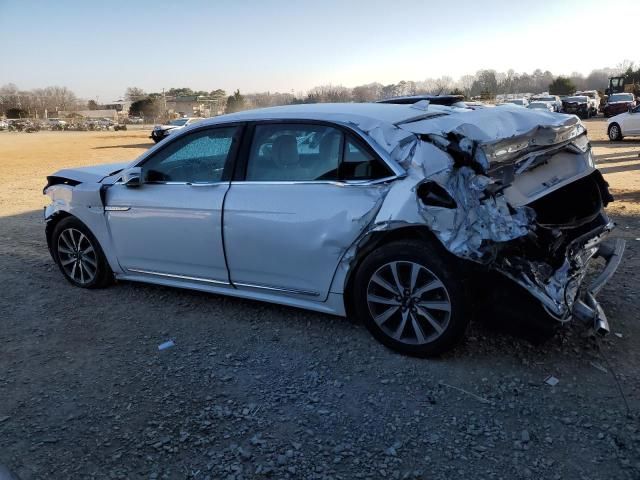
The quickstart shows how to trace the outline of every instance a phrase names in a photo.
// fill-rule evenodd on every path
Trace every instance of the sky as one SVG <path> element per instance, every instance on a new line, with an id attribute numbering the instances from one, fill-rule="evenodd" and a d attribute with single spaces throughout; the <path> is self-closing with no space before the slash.
<path id="1" fill-rule="evenodd" d="M 557 74 L 588 73 L 594 68 L 613 67 L 625 60 L 639 61 L 637 22 L 640 18 L 640 0 L 616 0 L 613 12 L 604 0 L 484 0 L 433 1 L 425 0 L 159 0 L 47 1 L 25 0 L 0 0 L 0 84 L 15 83 L 21 90 L 56 85 L 70 87 L 79 97 L 106 102 L 122 97 L 127 86 L 138 86 L 149 92 L 180 86 L 201 90 L 300 92 L 324 84 L 352 86 L 375 81 L 385 84 L 447 75 L 456 78 L 483 68 L 532 72 L 537 67 Z"/>

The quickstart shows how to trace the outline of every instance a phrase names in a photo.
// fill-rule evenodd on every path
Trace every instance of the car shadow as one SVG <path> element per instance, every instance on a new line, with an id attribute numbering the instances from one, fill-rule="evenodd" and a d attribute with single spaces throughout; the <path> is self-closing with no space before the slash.
<path id="1" fill-rule="evenodd" d="M 94 328 L 102 328 L 102 324 L 115 324 L 114 332 L 121 323 L 123 330 L 133 304 L 136 311 L 151 312 L 166 311 L 177 328 L 195 329 L 189 335 L 196 334 L 198 328 L 209 329 L 216 325 L 204 325 L 202 319 L 237 324 L 239 329 L 250 330 L 255 319 L 268 318 L 274 328 L 286 330 L 294 336 L 305 337 L 311 321 L 319 333 L 326 327 L 327 334 L 344 336 L 357 334 L 358 339 L 370 338 L 358 320 L 341 318 L 296 308 L 208 293 L 132 282 L 119 282 L 115 286 L 101 290 L 83 291 L 66 283 L 47 250 L 41 209 L 16 215 L 0 217 L 0 282 L 4 285 L 12 285 L 11 293 L 5 291 L 5 298 L 11 307 L 4 318 L 10 325 L 33 324 L 34 329 L 40 320 L 17 306 L 22 305 L 77 305 L 77 314 L 90 323 L 97 322 Z M 484 282 L 488 293 L 498 293 L 491 308 L 473 308 L 474 318 L 470 336 L 486 338 L 508 356 L 514 338 L 535 345 L 542 345 L 556 333 L 555 325 L 549 326 L 538 313 L 540 309 L 523 307 L 522 296 L 513 293 L 494 277 Z M 616 288 L 606 286 L 601 295 L 607 308 L 617 302 L 618 312 L 623 317 L 625 311 L 634 312 L 633 305 L 623 305 L 633 300 L 606 296 Z M 630 266 L 623 265 L 611 284 L 632 282 Z M 617 215 L 615 219 L 624 229 L 626 224 L 638 229 L 638 217 Z M 461 353 L 474 359 L 486 355 L 486 349 L 464 347 Z M 640 192 L 633 191 L 614 195 L 619 200 L 638 201 Z M 137 319 L 151 329 L 158 328 L 153 322 L 157 320 L 153 315 L 144 315 Z M 93 319 L 91 311 L 97 305 L 110 305 L 109 309 L 102 309 L 100 318 Z M 188 323 L 180 323 L 182 312 L 188 312 Z M 279 342 L 286 343 L 286 338 L 281 336 Z M 225 335 L 224 331 L 219 331 L 217 335 Z M 614 315 L 610 321 L 617 322 Z"/>
<path id="2" fill-rule="evenodd" d="M 605 146 L 609 148 L 627 148 L 634 144 L 639 144 L 640 140 L 636 139 L 624 139 L 619 141 L 601 140 L 591 140 L 590 142 L 592 146 Z"/>
<path id="3" fill-rule="evenodd" d="M 615 153 L 600 155 L 595 155 L 594 158 L 596 165 L 599 165 L 603 163 L 613 163 L 631 161 L 638 161 L 640 158 L 640 148 L 638 151 L 619 153 Z"/>
<path id="4" fill-rule="evenodd" d="M 131 144 L 115 145 L 105 146 L 101 146 L 93 147 L 93 149 L 109 149 L 126 148 L 130 148 L 141 149 L 143 148 L 147 149 L 155 145 L 151 142 L 149 143 Z"/>
<path id="5" fill-rule="evenodd" d="M 607 167 L 598 167 L 602 174 L 609 174 L 622 172 L 636 170 L 640 170 L 640 160 L 636 158 L 637 162 L 633 164 L 622 165 Z"/>

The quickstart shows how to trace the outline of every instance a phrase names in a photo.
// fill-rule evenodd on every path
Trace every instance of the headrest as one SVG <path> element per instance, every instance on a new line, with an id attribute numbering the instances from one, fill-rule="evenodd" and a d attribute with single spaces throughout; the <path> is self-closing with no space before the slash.
<path id="1" fill-rule="evenodd" d="M 299 164 L 299 157 L 297 141 L 296 137 L 293 135 L 283 135 L 276 138 L 272 147 L 272 156 L 276 164 L 283 166 Z"/>

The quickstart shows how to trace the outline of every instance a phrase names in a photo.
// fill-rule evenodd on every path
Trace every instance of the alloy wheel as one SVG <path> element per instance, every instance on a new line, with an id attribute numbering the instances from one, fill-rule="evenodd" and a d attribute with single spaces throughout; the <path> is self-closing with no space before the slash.
<path id="1" fill-rule="evenodd" d="M 57 244 L 57 251 L 60 264 L 68 277 L 78 284 L 83 286 L 89 284 L 95 279 L 98 268 L 98 258 L 94 247 L 90 239 L 83 233 L 79 230 L 74 228 L 67 228 L 59 234 Z"/>
<path id="2" fill-rule="evenodd" d="M 619 127 L 615 124 L 614 124 L 610 127 L 609 132 L 609 136 L 611 140 L 617 140 L 619 137 Z"/>
<path id="3" fill-rule="evenodd" d="M 397 341 L 413 345 L 423 345 L 434 341 L 446 331 L 450 321 L 452 307 L 448 291 L 440 279 L 426 267 L 411 261 L 397 261 L 384 264 L 373 273 L 367 287 L 367 302 L 370 314 L 374 321 L 385 334 Z"/>

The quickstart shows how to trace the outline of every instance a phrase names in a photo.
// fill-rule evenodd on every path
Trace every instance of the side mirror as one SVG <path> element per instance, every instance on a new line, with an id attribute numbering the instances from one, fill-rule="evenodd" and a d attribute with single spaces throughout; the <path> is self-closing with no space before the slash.
<path id="1" fill-rule="evenodd" d="M 142 177 L 142 171 L 141 167 L 132 167 L 124 170 L 122 174 L 121 180 L 124 185 L 128 187 L 137 187 L 141 186 L 143 182 Z"/>
<path id="2" fill-rule="evenodd" d="M 630 105 L 628 107 L 628 113 L 633 113 L 634 107 Z"/>

